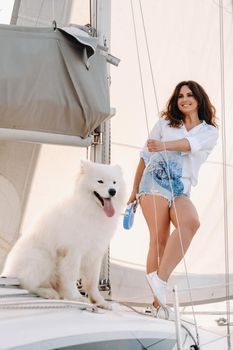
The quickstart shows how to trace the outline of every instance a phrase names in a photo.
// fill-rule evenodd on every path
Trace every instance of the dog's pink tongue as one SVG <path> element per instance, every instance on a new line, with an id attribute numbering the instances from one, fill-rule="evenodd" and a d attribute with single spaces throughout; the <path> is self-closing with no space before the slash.
<path id="1" fill-rule="evenodd" d="M 112 205 L 112 203 L 111 199 L 104 199 L 104 204 L 103 209 L 106 214 L 108 217 L 112 217 L 115 213 L 115 211 Z"/>

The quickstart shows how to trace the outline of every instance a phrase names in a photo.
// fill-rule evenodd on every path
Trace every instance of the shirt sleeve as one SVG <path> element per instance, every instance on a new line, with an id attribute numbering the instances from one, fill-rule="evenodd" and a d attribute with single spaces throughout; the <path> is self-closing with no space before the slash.
<path id="1" fill-rule="evenodd" d="M 191 153 L 195 153 L 199 151 L 204 150 L 210 153 L 216 144 L 217 143 L 218 135 L 218 130 L 215 126 L 208 125 L 208 127 L 203 129 L 194 135 L 187 136 L 186 138 L 189 142 L 191 150 Z"/>
<path id="2" fill-rule="evenodd" d="M 163 119 L 160 119 L 154 126 L 150 132 L 148 136 L 148 140 L 149 139 L 161 140 L 161 133 L 162 123 Z M 149 152 L 147 146 L 147 141 L 144 145 L 143 149 L 140 152 L 140 156 L 144 161 L 146 166 L 148 164 L 150 157 L 152 153 L 153 152 Z"/>

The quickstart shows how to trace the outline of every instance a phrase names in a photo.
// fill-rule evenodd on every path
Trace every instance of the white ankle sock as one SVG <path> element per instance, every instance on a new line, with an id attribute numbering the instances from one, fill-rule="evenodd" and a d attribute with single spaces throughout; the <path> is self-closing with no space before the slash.
<path id="1" fill-rule="evenodd" d="M 158 275 L 156 271 L 149 273 L 148 274 L 152 280 L 154 279 L 165 285 L 167 285 L 167 282 L 161 279 Z"/>

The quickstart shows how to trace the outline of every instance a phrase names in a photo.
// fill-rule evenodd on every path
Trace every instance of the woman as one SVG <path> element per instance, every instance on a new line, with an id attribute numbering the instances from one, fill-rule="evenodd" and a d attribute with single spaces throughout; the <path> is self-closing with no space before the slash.
<path id="1" fill-rule="evenodd" d="M 136 172 L 132 192 L 128 201 L 128 205 L 138 198 L 150 233 L 150 241 L 147 259 L 147 280 L 154 296 L 154 307 L 166 305 L 166 292 L 167 280 L 174 269 L 183 257 L 200 225 L 197 211 L 190 199 L 191 185 L 197 185 L 198 174 L 201 164 L 205 161 L 217 142 L 218 134 L 215 121 L 215 109 L 212 105 L 207 94 L 199 84 L 193 81 L 182 81 L 176 87 L 167 105 L 166 110 L 162 112 L 161 118 L 155 125 L 150 134 L 145 147 L 141 153 L 141 157 Z M 171 221 L 175 228 L 170 236 L 170 225 Z"/>

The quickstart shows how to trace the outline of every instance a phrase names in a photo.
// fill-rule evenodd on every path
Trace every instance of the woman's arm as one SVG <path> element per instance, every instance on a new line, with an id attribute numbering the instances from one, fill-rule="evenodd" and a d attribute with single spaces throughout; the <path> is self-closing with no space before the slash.
<path id="1" fill-rule="evenodd" d="M 189 139 L 184 138 L 179 140 L 162 142 L 157 140 L 151 139 L 150 138 L 147 142 L 147 145 L 149 152 L 158 152 L 166 150 L 171 151 L 190 152 L 191 150 L 190 144 L 188 140 Z"/>
<path id="2" fill-rule="evenodd" d="M 137 167 L 134 179 L 133 188 L 131 194 L 127 203 L 127 205 L 135 201 L 136 199 L 136 195 L 138 192 L 139 186 L 143 172 L 145 168 L 145 164 L 143 158 L 140 158 L 140 160 Z"/>

